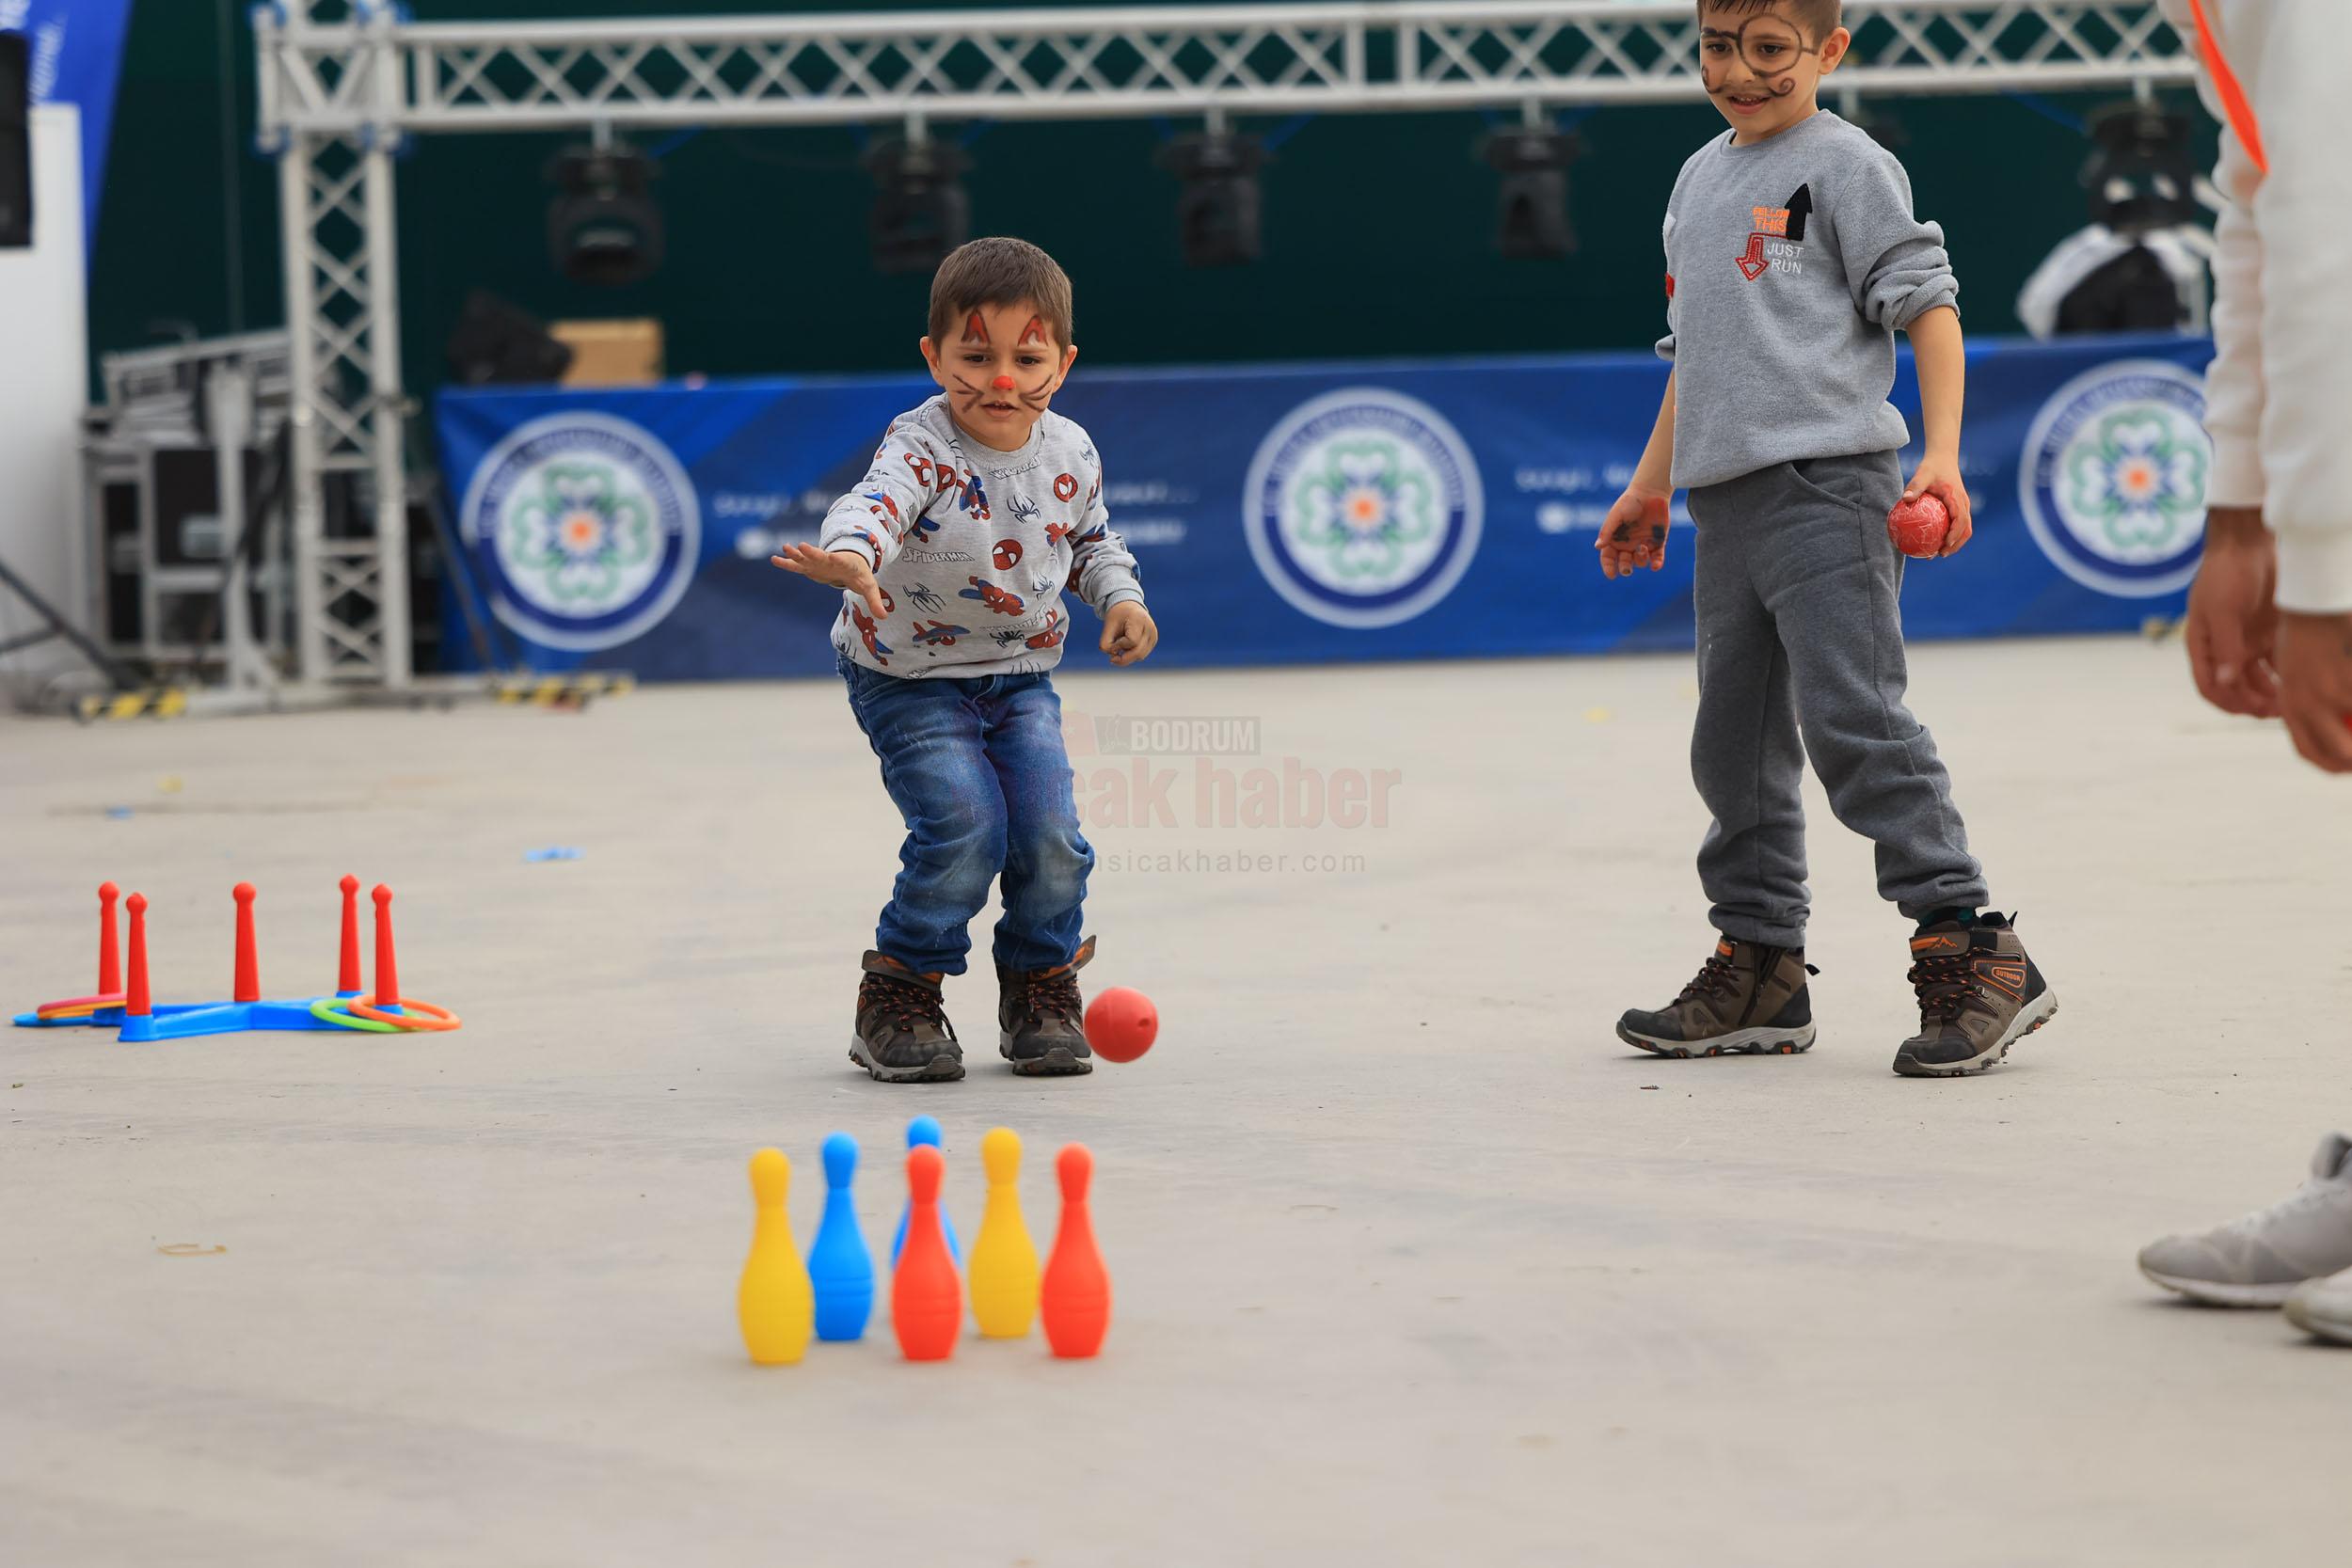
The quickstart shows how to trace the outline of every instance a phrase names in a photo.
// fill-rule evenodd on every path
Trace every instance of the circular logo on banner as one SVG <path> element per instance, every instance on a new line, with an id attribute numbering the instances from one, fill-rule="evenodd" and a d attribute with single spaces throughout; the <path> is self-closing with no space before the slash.
<path id="1" fill-rule="evenodd" d="M 548 647 L 575 651 L 602 649 L 628 641 L 661 622 L 684 594 L 699 559 L 700 511 L 689 476 L 667 447 L 637 424 L 606 414 L 565 413 L 532 420 L 501 438 L 477 467 L 460 510 L 461 534 L 484 572 L 492 610 L 519 634 Z"/>
<path id="2" fill-rule="evenodd" d="M 1326 624 L 1355 628 L 1379 627 L 1410 620 L 1442 600 L 1469 568 L 1482 531 L 1485 498 L 1473 457 L 1455 429 L 1428 404 L 1389 390 L 1362 387 L 1328 393 L 1294 409 L 1263 440 L 1248 472 L 1243 509 L 1246 534 L 1254 559 L 1269 584 L 1294 608 Z"/>
<path id="3" fill-rule="evenodd" d="M 2098 367 L 2070 381 L 2046 402 L 2030 427 L 2020 462 L 2020 499 L 2027 524 L 2042 549 L 2068 577 L 2097 591 L 2122 597 L 2152 597 L 2179 590 L 2195 577 L 2201 553 L 2212 447 L 2203 428 L 2204 402 L 2201 378 L 2176 365 L 2157 360 L 2123 360 Z"/>

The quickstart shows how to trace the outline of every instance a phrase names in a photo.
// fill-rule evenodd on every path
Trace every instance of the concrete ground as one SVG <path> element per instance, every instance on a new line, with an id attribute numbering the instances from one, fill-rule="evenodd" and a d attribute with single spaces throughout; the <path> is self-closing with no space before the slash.
<path id="1" fill-rule="evenodd" d="M 1670 997 L 1705 951 L 1683 744 L 1694 695 L 1685 658 L 1071 677 L 1062 684 L 1098 850 L 1089 987 L 1136 985 L 1164 1008 L 1163 1040 L 1141 1063 L 1042 1085 L 1002 1073 L 987 1042 L 993 977 L 948 983 L 975 1070 L 953 1086 L 876 1085 L 844 1057 L 855 963 L 894 866 L 898 826 L 832 683 L 652 689 L 574 715 L 497 708 L 76 727 L 0 719 L 0 991 L 13 1007 L 89 989 L 98 880 L 150 895 L 159 1000 L 225 993 L 234 880 L 259 884 L 264 990 L 310 995 L 332 980 L 335 879 L 348 869 L 397 888 L 404 988 L 465 1015 L 450 1037 L 239 1036 L 139 1047 L 62 1031 L 0 1037 L 0 1560 L 22 1564 L 2202 1564 L 2333 1561 L 2345 1551 L 2352 1354 L 2310 1346 L 2277 1316 L 2170 1306 L 2133 1271 L 2139 1243 L 2282 1196 L 2324 1128 L 2352 1122 L 2344 906 L 2352 795 L 2295 761 L 2280 735 L 2199 707 L 2175 646 L 2098 641 L 1919 649 L 1915 696 L 1952 764 L 1979 848 L 2065 1003 L 2058 1022 L 1978 1081 L 1900 1081 L 1887 1067 L 1910 1023 L 1902 927 L 1873 896 L 1869 853 L 1814 802 L 1820 1046 L 1804 1058 L 1672 1062 L 1631 1055 L 1610 1034 L 1617 1011 Z M 745 1363 L 731 1306 L 749 1221 L 744 1160 L 770 1142 L 793 1157 L 795 1228 L 814 1227 L 824 1133 L 863 1140 L 867 1235 L 886 1238 L 902 1123 L 922 1110 L 946 1125 L 951 1208 L 967 1238 L 978 1223 L 977 1137 L 998 1122 L 1023 1132 L 1029 1227 L 1051 1237 L 1053 1149 L 1088 1142 L 1118 1313 L 1099 1361 L 969 1338 L 947 1366 L 901 1362 L 885 1327 L 785 1370 Z M 1135 734 L 1146 717 L 1256 721 L 1256 756 L 1199 761 L 1195 742 L 1252 740 L 1248 728 Z M 1290 764 L 1298 798 L 1252 828 L 1249 768 Z M 1307 826 L 1307 781 L 1366 820 Z M 1125 738 L 1177 748 L 1139 761 L 1100 751 Z"/>

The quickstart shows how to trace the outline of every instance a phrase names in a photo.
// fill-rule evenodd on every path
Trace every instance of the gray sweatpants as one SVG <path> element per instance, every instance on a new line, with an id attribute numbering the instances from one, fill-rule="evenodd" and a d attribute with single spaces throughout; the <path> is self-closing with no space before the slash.
<path id="1" fill-rule="evenodd" d="M 1693 782 L 1714 818 L 1698 858 L 1715 927 L 1733 940 L 1801 947 L 1810 910 L 1800 782 L 1808 754 L 1841 823 L 1876 843 L 1879 892 L 1914 920 L 1941 906 L 1982 907 L 1989 896 L 1931 736 L 1904 706 L 1907 672 L 1898 603 L 1903 562 L 1884 526 L 1903 484 L 1894 451 L 1779 464 L 1687 494 L 1695 531 L 1695 598 L 1700 698 L 1692 751 Z"/>

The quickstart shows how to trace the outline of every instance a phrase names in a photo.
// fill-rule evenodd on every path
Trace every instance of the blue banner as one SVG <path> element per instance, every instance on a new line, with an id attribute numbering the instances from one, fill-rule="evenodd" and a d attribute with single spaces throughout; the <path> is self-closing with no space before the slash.
<path id="1" fill-rule="evenodd" d="M 1086 426 L 1104 458 L 1111 519 L 1135 549 L 1163 640 L 1154 663 L 1190 666 L 1669 650 L 1692 646 L 1690 532 L 1679 500 L 1666 570 L 1613 584 L 1598 574 L 1592 544 L 1647 437 L 1667 371 L 1649 356 L 1078 372 L 1055 405 Z M 766 380 L 631 390 L 486 389 L 444 392 L 437 420 L 465 557 L 450 587 L 487 608 L 502 658 L 554 672 L 589 663 L 659 680 L 828 673 L 837 597 L 767 563 L 780 544 L 812 538 L 832 501 L 862 475 L 887 420 L 934 390 L 926 379 Z M 2125 630 L 2180 611 L 2200 554 L 2209 446 L 2201 431 L 2204 340 L 2163 337 L 1972 343 L 1963 465 L 1975 513 L 1976 541 L 1957 556 L 1911 567 L 1903 599 L 1908 635 L 1930 639 Z M 453 669 L 476 663 L 453 597 L 443 638 Z M 1916 431 L 1916 390 L 1906 353 L 1895 398 Z M 1069 640 L 1072 666 L 1103 664 L 1089 630 Z"/>
<path id="2" fill-rule="evenodd" d="M 24 33 L 29 42 L 31 100 L 35 103 L 72 103 L 80 109 L 86 256 L 92 254 L 122 50 L 128 29 L 131 0 L 0 0 L 0 30 Z"/>

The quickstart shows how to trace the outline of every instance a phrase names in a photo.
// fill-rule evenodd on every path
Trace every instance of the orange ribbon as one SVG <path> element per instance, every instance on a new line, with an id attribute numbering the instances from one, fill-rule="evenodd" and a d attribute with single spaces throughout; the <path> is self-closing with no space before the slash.
<path id="1" fill-rule="evenodd" d="M 2226 57 L 2209 22 L 2204 0 L 2189 0 L 2196 25 L 2201 55 L 2212 77 L 2230 124 L 2255 166 L 2266 176 L 2268 169 L 2257 116 Z"/>

